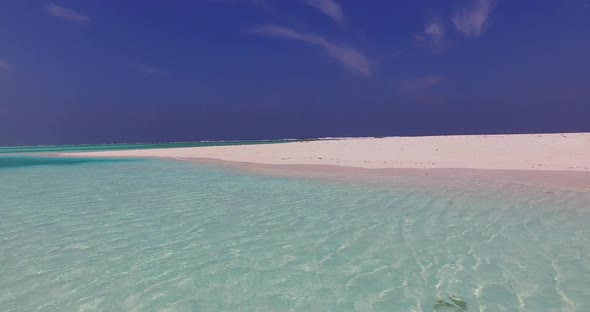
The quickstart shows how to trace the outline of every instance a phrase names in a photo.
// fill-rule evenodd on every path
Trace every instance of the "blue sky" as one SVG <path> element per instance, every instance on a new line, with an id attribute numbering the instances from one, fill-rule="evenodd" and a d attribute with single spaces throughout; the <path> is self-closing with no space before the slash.
<path id="1" fill-rule="evenodd" d="M 5 0 L 0 2 L 0 145 L 96 143 L 343 136 L 366 136 L 536 132 L 590 131 L 590 0 L 431 0 L 367 1 L 337 0 L 70 1 Z"/>

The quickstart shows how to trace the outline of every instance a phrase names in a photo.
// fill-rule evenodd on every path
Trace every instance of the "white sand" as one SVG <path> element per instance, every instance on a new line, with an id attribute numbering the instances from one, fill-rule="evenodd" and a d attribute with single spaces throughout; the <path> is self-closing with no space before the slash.
<path id="1" fill-rule="evenodd" d="M 256 145 L 202 147 L 91 152 L 61 154 L 71 156 L 116 157 L 151 157 L 208 159 L 259 164 L 320 165 L 332 165 L 363 168 L 448 168 L 578 171 L 590 172 L 590 133 L 569 133 L 565 134 L 486 135 L 367 138 L 357 138 L 341 140 L 329 140 Z"/>

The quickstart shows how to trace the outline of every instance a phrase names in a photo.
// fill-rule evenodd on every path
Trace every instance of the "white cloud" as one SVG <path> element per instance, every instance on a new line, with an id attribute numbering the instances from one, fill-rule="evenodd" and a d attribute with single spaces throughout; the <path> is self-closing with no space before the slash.
<path id="1" fill-rule="evenodd" d="M 63 19 L 82 24 L 88 23 L 91 21 L 90 17 L 84 14 L 77 12 L 74 10 L 53 4 L 45 5 L 45 10 L 50 14 Z"/>
<path id="2" fill-rule="evenodd" d="M 343 12 L 341 7 L 338 3 L 333 0 L 305 0 L 305 3 L 308 5 L 316 8 L 331 18 L 335 21 L 341 24 L 344 22 L 344 17 Z"/>
<path id="3" fill-rule="evenodd" d="M 155 75 L 163 73 L 162 72 L 162 71 L 154 67 L 148 65 L 142 64 L 136 66 L 136 69 L 141 72 L 145 74 L 151 75 Z"/>
<path id="4" fill-rule="evenodd" d="M 326 51 L 328 55 L 335 59 L 348 69 L 364 77 L 372 77 L 372 68 L 366 56 L 354 48 L 338 45 L 331 42 L 316 34 L 302 33 L 286 27 L 270 25 L 272 26 L 264 26 L 252 30 L 253 33 L 302 41 L 311 45 L 320 47 Z"/>
<path id="5" fill-rule="evenodd" d="M 490 25 L 489 19 L 490 15 L 494 8 L 495 4 L 495 0 L 470 0 L 465 7 L 456 8 L 453 15 L 452 20 L 457 30 L 467 37 L 475 38 L 480 36 Z"/>
<path id="6" fill-rule="evenodd" d="M 442 82 L 443 78 L 438 75 L 432 75 L 426 77 L 410 80 L 406 80 L 402 81 L 399 87 L 403 91 L 410 92 L 422 90 L 431 88 L 438 85 Z"/>
<path id="7" fill-rule="evenodd" d="M 428 21 L 424 29 L 423 33 L 415 35 L 415 40 L 417 44 L 429 47 L 433 52 L 439 52 L 447 46 L 448 44 L 446 37 L 446 30 L 445 26 L 441 21 L 436 19 L 431 19 L 433 20 Z"/>

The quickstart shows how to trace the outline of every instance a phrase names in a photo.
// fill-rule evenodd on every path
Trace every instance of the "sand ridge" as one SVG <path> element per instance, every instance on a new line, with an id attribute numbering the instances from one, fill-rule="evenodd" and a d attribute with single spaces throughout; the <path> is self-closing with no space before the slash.
<path id="1" fill-rule="evenodd" d="M 157 157 L 191 159 L 214 159 L 233 162 L 274 165 L 328 165 L 371 169 L 394 168 L 432 169 L 453 168 L 476 169 L 561 171 L 575 171 L 590 172 L 590 133 L 560 133 L 556 134 L 475 135 L 408 137 L 363 138 L 353 138 L 338 140 L 303 141 L 277 144 L 221 146 L 160 149 L 107 151 L 60 154 L 64 156 L 122 157 Z"/>

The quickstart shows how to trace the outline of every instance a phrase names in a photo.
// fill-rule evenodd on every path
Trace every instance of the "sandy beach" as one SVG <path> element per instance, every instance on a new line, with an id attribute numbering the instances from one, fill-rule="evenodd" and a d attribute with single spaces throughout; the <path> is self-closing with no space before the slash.
<path id="1" fill-rule="evenodd" d="M 575 171 L 590 172 L 590 133 L 573 133 L 569 134 L 485 135 L 370 138 L 354 138 L 350 139 L 307 141 L 277 144 L 224 146 L 185 148 L 105 151 L 63 154 L 71 156 L 116 157 L 154 157 L 196 159 L 213 159 L 234 162 L 258 164 L 287 165 L 326 165 L 372 169 L 395 168 L 434 169 L 447 168 L 478 169 Z"/>
<path id="2" fill-rule="evenodd" d="M 540 184 L 546 186 L 558 186 L 586 190 L 590 189 L 590 133 L 487 135 L 410 137 L 358 138 L 294 142 L 277 144 L 134 150 L 105 151 L 61 154 L 63 156 L 122 157 L 154 157 L 186 160 L 240 168 L 264 173 L 319 176 L 345 174 L 421 175 L 446 176 L 491 177 L 515 182 Z"/>

